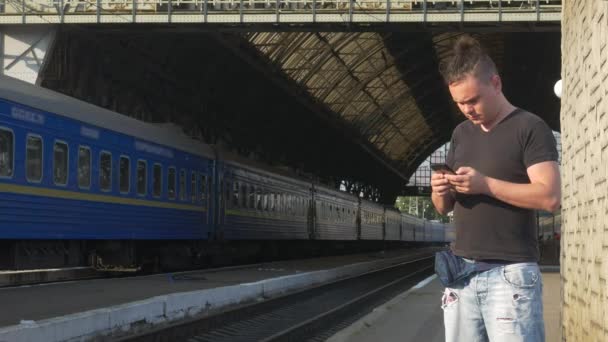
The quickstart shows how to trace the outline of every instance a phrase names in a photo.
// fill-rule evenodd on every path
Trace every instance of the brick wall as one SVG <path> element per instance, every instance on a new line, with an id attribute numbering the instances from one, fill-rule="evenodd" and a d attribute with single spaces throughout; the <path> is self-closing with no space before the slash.
<path id="1" fill-rule="evenodd" d="M 564 0 L 563 5 L 562 30 L 562 72 L 563 88 L 561 104 L 563 198 L 562 203 L 562 251 L 561 260 L 563 307 L 562 315 L 563 339 L 575 342 L 608 341 L 608 125 L 608 74 L 608 0 Z"/>

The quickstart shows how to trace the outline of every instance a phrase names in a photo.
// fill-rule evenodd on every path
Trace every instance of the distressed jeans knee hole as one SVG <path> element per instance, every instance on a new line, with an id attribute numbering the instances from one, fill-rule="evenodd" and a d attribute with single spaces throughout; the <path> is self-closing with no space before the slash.
<path id="1" fill-rule="evenodd" d="M 453 291 L 447 288 L 446 288 L 443 294 L 442 299 L 442 306 L 441 304 L 442 309 L 445 309 L 451 306 L 453 306 L 457 303 L 459 299 L 457 294 Z"/>

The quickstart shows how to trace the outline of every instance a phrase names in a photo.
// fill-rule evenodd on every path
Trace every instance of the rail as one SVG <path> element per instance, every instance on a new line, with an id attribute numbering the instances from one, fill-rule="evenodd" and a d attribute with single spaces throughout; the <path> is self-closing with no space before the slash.
<path id="1" fill-rule="evenodd" d="M 167 341 L 180 340 L 213 341 L 276 341 L 317 340 L 322 341 L 382 303 L 409 288 L 432 273 L 432 265 L 433 257 L 420 257 L 414 260 L 340 281 L 255 304 L 248 305 L 228 312 L 171 326 L 125 338 L 119 341 Z"/>

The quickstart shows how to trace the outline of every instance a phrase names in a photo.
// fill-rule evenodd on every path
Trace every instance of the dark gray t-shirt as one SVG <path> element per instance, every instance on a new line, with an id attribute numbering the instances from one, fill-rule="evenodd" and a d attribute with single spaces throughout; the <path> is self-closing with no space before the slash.
<path id="1" fill-rule="evenodd" d="M 528 167 L 540 162 L 559 160 L 555 139 L 550 128 L 541 118 L 524 110 L 516 109 L 489 132 L 485 132 L 468 120 L 457 126 L 453 133 L 446 163 L 455 170 L 462 166 L 469 166 L 490 177 L 514 183 L 531 183 L 527 174 Z M 472 195 L 456 194 L 456 202 L 454 208 L 454 222 L 456 230 L 456 240 L 453 247 L 454 254 L 468 258 L 480 260 L 491 259 L 521 262 L 538 260 L 539 256 L 537 244 L 535 211 L 516 207 L 486 195 Z"/>

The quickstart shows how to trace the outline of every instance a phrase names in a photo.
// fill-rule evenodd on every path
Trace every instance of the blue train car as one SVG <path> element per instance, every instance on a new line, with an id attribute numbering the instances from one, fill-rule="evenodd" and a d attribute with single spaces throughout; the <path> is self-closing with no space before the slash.
<path id="1" fill-rule="evenodd" d="M 445 237 L 446 229 L 446 225 L 443 225 L 445 224 L 439 222 L 429 221 L 428 223 L 431 229 L 431 241 L 434 242 L 442 242 L 446 241 Z"/>
<path id="2" fill-rule="evenodd" d="M 68 243 L 47 241 L 73 241 L 79 247 L 82 240 L 164 240 L 205 239 L 212 235 L 213 227 L 211 219 L 208 184 L 211 180 L 214 166 L 213 151 L 205 146 L 163 127 L 157 127 L 9 77 L 2 77 L 0 84 L 0 215 L 0 239 L 19 241 L 11 258 L 18 259 L 20 254 L 27 254 L 36 249 L 56 249 L 58 259 L 63 259 L 62 250 Z"/>
<path id="3" fill-rule="evenodd" d="M 250 239 L 263 240 L 308 239 L 311 233 L 308 222 L 310 194 L 310 183 L 287 177 L 276 172 L 270 172 L 261 165 L 252 165 L 251 161 L 242 160 L 240 157 L 223 153 L 220 158 L 222 165 L 219 179 L 224 181 L 225 196 L 219 196 L 221 201 L 226 205 L 220 204 L 220 208 L 226 207 L 224 212 L 219 212 L 218 238 L 229 240 L 246 240 Z"/>
<path id="4" fill-rule="evenodd" d="M 360 238 L 363 240 L 384 240 L 384 210 L 383 206 L 377 203 L 361 200 L 361 217 Z"/>
<path id="5" fill-rule="evenodd" d="M 416 217 L 403 213 L 401 215 L 401 240 L 404 241 L 415 242 L 415 232 L 416 228 L 419 223 L 420 219 Z"/>
<path id="6" fill-rule="evenodd" d="M 452 242 L 456 240 L 456 230 L 453 224 L 444 224 L 445 234 L 444 242 Z"/>
<path id="7" fill-rule="evenodd" d="M 6 239 L 205 239 L 211 231 L 208 218 L 206 186 L 213 165 L 212 152 L 195 145 L 184 137 L 168 134 L 166 130 L 85 103 L 72 98 L 3 77 L 0 87 L 0 198 L 2 202 L 0 236 Z"/>
<path id="8" fill-rule="evenodd" d="M 314 210 L 311 223 L 314 228 L 314 238 L 318 240 L 358 240 L 358 225 L 359 201 L 354 195 L 331 189 L 315 184 L 313 188 L 313 196 Z"/>
<path id="9" fill-rule="evenodd" d="M 386 240 L 390 240 L 394 241 L 401 240 L 401 215 L 399 211 L 394 208 L 387 207 L 385 210 L 385 220 L 384 233 L 385 231 L 384 238 Z"/>

